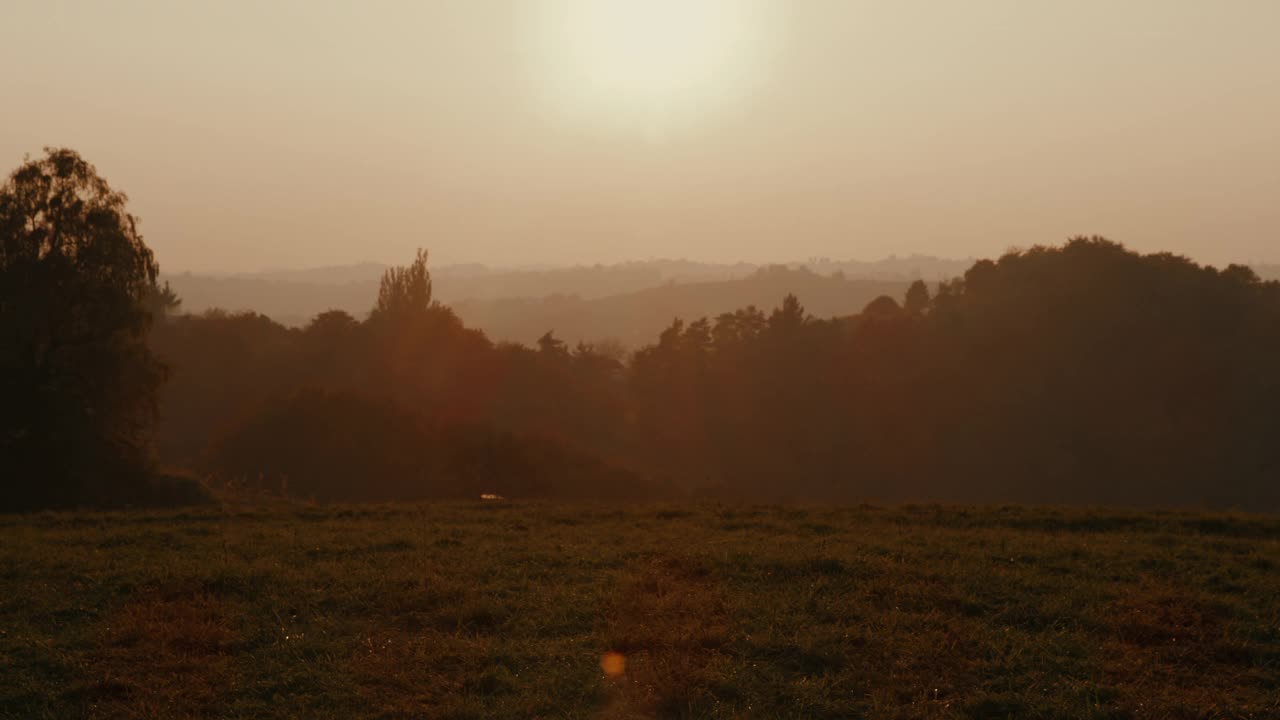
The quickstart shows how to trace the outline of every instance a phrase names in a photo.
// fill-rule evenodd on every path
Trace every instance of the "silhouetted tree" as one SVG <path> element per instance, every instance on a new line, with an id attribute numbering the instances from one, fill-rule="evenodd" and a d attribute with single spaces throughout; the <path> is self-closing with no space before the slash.
<path id="1" fill-rule="evenodd" d="M 555 337 L 554 331 L 549 331 L 540 337 L 537 343 L 540 352 L 550 355 L 567 355 L 568 350 L 565 342 Z"/>
<path id="2" fill-rule="evenodd" d="M 893 316 L 898 314 L 903 309 L 896 300 L 886 295 L 887 296 L 881 296 L 871 301 L 863 310 L 863 315 L 874 316 Z"/>
<path id="3" fill-rule="evenodd" d="M 165 373 L 145 342 L 151 316 L 148 301 L 164 295 L 156 286 L 157 265 L 137 230 L 137 220 L 125 210 L 127 196 L 111 189 L 95 168 L 72 150 L 48 148 L 43 158 L 26 161 L 0 189 L 0 399 L 0 474 L 4 508 L 22 508 L 89 503 L 133 502 L 142 499 L 150 466 L 149 437 L 155 414 L 155 392 Z"/>
<path id="4" fill-rule="evenodd" d="M 926 311 L 929 305 L 930 299 L 929 289 L 923 280 L 916 280 L 911 284 L 906 293 L 904 300 L 903 308 L 909 313 L 913 315 L 919 315 Z"/>
<path id="5" fill-rule="evenodd" d="M 172 288 L 167 280 L 163 285 L 156 285 L 147 295 L 143 304 L 153 320 L 161 320 L 177 313 L 182 305 L 182 300 Z"/>
<path id="6" fill-rule="evenodd" d="M 370 316 L 375 318 L 399 317 L 424 314 L 432 305 L 432 282 L 427 266 L 428 252 L 419 248 L 412 263 L 404 267 L 394 267 L 387 269 L 383 275 L 376 304 Z"/>

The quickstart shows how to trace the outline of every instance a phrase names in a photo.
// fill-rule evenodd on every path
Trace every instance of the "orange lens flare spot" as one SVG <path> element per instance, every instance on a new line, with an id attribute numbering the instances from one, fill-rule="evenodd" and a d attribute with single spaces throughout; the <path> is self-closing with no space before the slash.
<path id="1" fill-rule="evenodd" d="M 609 677 L 616 677 L 620 676 L 624 673 L 626 661 L 624 656 L 619 653 L 610 651 L 604 654 L 600 662 L 601 670 Z"/>

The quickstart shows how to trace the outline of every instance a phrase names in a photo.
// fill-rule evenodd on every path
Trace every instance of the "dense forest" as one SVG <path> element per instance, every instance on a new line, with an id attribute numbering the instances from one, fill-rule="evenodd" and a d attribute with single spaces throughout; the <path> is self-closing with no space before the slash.
<path id="1" fill-rule="evenodd" d="M 0 192 L 0 323 L 5 405 L 0 412 L 0 467 L 6 508 L 139 502 L 147 497 L 145 478 L 176 470 L 214 482 L 321 500 L 381 500 L 503 496 L 587 499 L 702 497 L 737 500 L 1058 502 L 1280 508 L 1280 372 L 1280 285 L 1240 265 L 1220 270 L 1169 254 L 1142 255 L 1103 238 L 1078 238 L 975 262 L 962 276 L 932 286 L 921 281 L 840 311 L 825 297 L 819 318 L 783 287 L 796 271 L 776 270 L 778 305 L 768 310 L 751 305 L 705 317 L 676 318 L 634 352 L 616 343 L 565 343 L 552 328 L 530 345 L 493 341 L 435 298 L 426 254 L 384 273 L 369 313 L 329 310 L 294 328 L 252 312 L 177 313 L 181 298 L 158 280 L 158 266 L 118 193 L 72 150 L 50 150 L 47 157 L 22 166 Z"/>
<path id="2" fill-rule="evenodd" d="M 689 493 L 752 500 L 1064 502 L 1274 507 L 1280 504 L 1280 447 L 1272 440 L 1280 409 L 1280 284 L 1262 282 L 1246 267 L 1215 270 L 1169 254 L 1141 255 L 1101 238 L 1078 238 L 1056 247 L 1037 247 L 978 262 L 964 276 L 931 289 L 918 281 L 900 298 L 883 296 L 844 316 L 813 318 L 793 295 L 769 311 L 748 307 L 712 318 L 675 319 L 654 341 L 627 355 L 614 347 L 568 346 L 549 332 L 532 347 L 491 341 L 432 299 L 425 256 L 385 277 L 377 304 L 365 321 L 339 311 L 319 315 L 302 329 L 289 329 L 260 315 L 213 313 L 168 317 L 153 328 L 150 343 L 175 372 L 161 391 L 159 447 L 167 463 L 329 498 L 446 497 L 485 491 L 510 495 L 605 497 Z"/>

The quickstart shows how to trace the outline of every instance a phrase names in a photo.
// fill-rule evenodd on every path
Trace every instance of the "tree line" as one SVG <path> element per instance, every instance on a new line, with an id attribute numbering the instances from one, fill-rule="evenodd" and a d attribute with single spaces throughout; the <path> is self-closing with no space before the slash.
<path id="1" fill-rule="evenodd" d="M 248 474 L 271 467 L 277 476 L 307 477 L 306 463 L 329 452 L 312 439 L 306 419 L 326 415 L 314 407 L 255 435 L 264 439 L 255 458 L 227 455 L 254 414 L 298 402 L 297 393 L 318 392 L 404 409 L 429 428 L 470 427 L 540 442 L 598 460 L 631 486 L 626 496 L 694 495 L 751 500 L 1061 502 L 1275 507 L 1280 454 L 1272 437 L 1280 412 L 1280 285 L 1260 281 L 1245 267 L 1216 270 L 1168 254 L 1142 255 L 1100 238 L 1077 238 L 1057 247 L 1037 247 L 975 264 L 964 276 L 931 289 L 916 282 L 900 300 L 883 296 L 850 316 L 812 318 L 793 295 L 768 312 L 750 307 L 714 318 L 675 321 L 652 343 L 627 356 L 610 347 L 567 346 L 549 332 L 533 347 L 491 342 L 422 293 L 396 290 L 410 276 L 419 288 L 429 276 L 422 256 L 400 277 L 388 276 L 377 305 L 365 320 L 332 311 L 296 331 L 251 314 L 178 317 L 155 327 L 152 343 L 180 372 L 162 390 L 162 448 L 210 472 Z M 396 434 L 375 432 L 322 465 L 348 479 L 348 493 L 359 494 L 388 456 Z M 503 494 L 599 497 L 616 491 L 589 475 L 555 489 L 497 471 L 473 484 L 446 481 L 444 486 L 472 492 L 482 485 Z M 329 418 L 349 441 L 370 424 L 335 406 Z M 301 435 L 298 465 L 283 468 L 280 454 L 290 433 Z M 439 441 L 405 440 L 442 458 Z M 423 477 L 458 476 L 434 469 Z M 389 468 L 388 483 L 406 473 Z"/>
<path id="2" fill-rule="evenodd" d="M 901 298 L 881 297 L 841 317 L 813 318 L 793 295 L 771 310 L 748 307 L 712 318 L 675 319 L 654 341 L 629 354 L 614 346 L 566 345 L 550 330 L 533 346 L 491 341 L 434 300 L 426 254 L 387 272 L 368 316 L 326 311 L 297 329 L 252 313 L 176 314 L 176 298 L 155 285 L 155 264 L 118 197 L 73 152 L 61 150 L 18 170 L 0 194 L 2 312 L 6 403 L 0 437 L 7 507 L 38 506 L 140 494 L 138 479 L 178 465 L 201 476 L 324 501 L 471 498 L 484 491 L 516 497 L 628 499 L 695 496 L 756 501 L 873 501 L 1056 502 L 1280 508 L 1280 372 L 1280 283 L 1263 281 L 1242 265 L 1217 270 L 1168 253 L 1141 254 L 1096 236 L 1011 252 L 976 263 L 961 277 L 931 287 L 918 281 Z M 104 256 L 66 243 L 73 237 L 97 238 L 120 254 Z"/>

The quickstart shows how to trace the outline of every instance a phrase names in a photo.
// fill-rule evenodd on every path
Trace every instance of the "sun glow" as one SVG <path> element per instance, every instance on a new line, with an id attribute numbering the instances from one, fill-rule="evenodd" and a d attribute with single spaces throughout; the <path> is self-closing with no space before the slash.
<path id="1" fill-rule="evenodd" d="M 660 130 L 695 119 L 743 97 L 760 75 L 764 53 L 763 32 L 765 23 L 759 0 L 542 0 L 537 35 L 541 83 L 558 111 L 576 115 L 611 116 L 611 121 L 650 130 Z"/>

